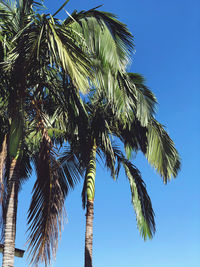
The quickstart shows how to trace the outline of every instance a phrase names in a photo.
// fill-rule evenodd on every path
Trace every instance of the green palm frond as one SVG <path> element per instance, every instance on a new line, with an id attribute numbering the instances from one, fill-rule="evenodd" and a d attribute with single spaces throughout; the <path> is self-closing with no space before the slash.
<path id="1" fill-rule="evenodd" d="M 147 133 L 147 151 L 145 155 L 148 161 L 157 171 L 163 178 L 164 183 L 168 183 L 166 182 L 171 179 L 171 176 L 176 177 L 178 172 L 180 168 L 180 158 L 178 153 L 172 140 L 164 129 L 163 125 L 162 125 L 154 119 L 153 118 L 149 124 L 148 124 L 147 128 L 148 132 Z"/>
<path id="2" fill-rule="evenodd" d="M 141 175 L 139 171 L 130 161 L 126 159 L 120 150 L 115 146 L 112 148 L 114 149 L 115 157 L 117 158 L 118 164 L 116 171 L 117 176 L 118 176 L 121 165 L 124 167 L 126 175 L 129 181 L 131 192 L 132 198 L 132 202 L 136 215 L 137 225 L 140 233 L 144 239 L 146 241 L 147 237 L 151 239 L 156 230 L 155 227 L 154 213 L 149 195 L 148 195 L 145 184 L 141 177 Z"/>
<path id="3" fill-rule="evenodd" d="M 95 8 L 88 11 L 84 11 L 80 12 L 74 11 L 70 17 L 63 22 L 67 25 L 77 33 L 77 38 L 80 40 L 85 41 L 88 47 L 90 52 L 94 53 L 95 57 L 100 60 L 104 67 L 109 64 L 113 69 L 124 69 L 130 60 L 130 55 L 132 51 L 133 47 L 133 38 L 131 34 L 128 30 L 125 24 L 119 22 L 113 14 L 105 12 L 100 11 Z"/>
<path id="4" fill-rule="evenodd" d="M 132 203 L 134 207 L 136 215 L 137 223 L 138 228 L 140 233 L 144 239 L 146 241 L 147 237 L 151 239 L 156 230 L 155 228 L 154 213 L 151 202 L 150 198 L 146 190 L 146 186 L 144 182 L 141 177 L 139 170 L 134 166 L 130 163 L 125 162 L 124 165 L 126 174 L 130 184 L 130 186 L 132 197 Z"/>
<path id="5" fill-rule="evenodd" d="M 69 74 L 72 81 L 75 87 L 80 90 L 84 93 L 88 92 L 89 87 L 88 78 L 92 76 L 92 72 L 90 59 L 83 51 L 83 50 L 79 44 L 77 44 L 77 41 L 71 33 L 69 29 L 62 27 L 62 25 L 55 24 L 53 18 L 46 26 L 48 31 L 46 32 L 48 40 L 48 44 L 51 54 L 53 58 L 53 62 L 60 62 L 61 67 Z"/>
<path id="6" fill-rule="evenodd" d="M 145 82 L 143 76 L 137 73 L 128 73 L 128 76 L 130 80 L 134 85 L 135 86 L 134 89 L 136 92 L 137 103 L 136 106 L 136 115 L 142 126 L 147 126 L 148 123 L 151 118 L 151 116 L 153 116 L 155 112 L 155 106 L 157 103 L 156 97 L 154 95 L 148 88 L 145 84 Z"/>

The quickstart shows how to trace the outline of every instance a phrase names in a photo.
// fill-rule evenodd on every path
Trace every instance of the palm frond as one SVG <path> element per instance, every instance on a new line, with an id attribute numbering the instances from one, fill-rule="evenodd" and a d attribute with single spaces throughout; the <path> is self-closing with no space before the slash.
<path id="1" fill-rule="evenodd" d="M 133 48 L 132 35 L 128 30 L 125 24 L 119 22 L 113 14 L 96 10 L 94 7 L 92 10 L 79 12 L 74 11 L 70 17 L 63 23 L 70 26 L 77 34 L 77 38 L 82 39 L 83 37 L 88 46 L 90 51 L 94 53 L 105 67 L 108 63 L 114 69 L 118 68 L 123 69 L 125 68 L 130 59 L 130 54 Z"/>
<path id="2" fill-rule="evenodd" d="M 144 239 L 146 241 L 147 237 L 151 239 L 156 230 L 155 227 L 154 213 L 149 195 L 148 195 L 145 184 L 141 177 L 141 175 L 139 171 L 130 161 L 126 159 L 122 153 L 117 147 L 113 147 L 114 152 L 118 162 L 116 173 L 118 176 L 121 165 L 123 165 L 127 177 L 129 181 L 131 192 L 132 198 L 132 202 L 136 215 L 137 225 L 140 233 Z"/>
<path id="3" fill-rule="evenodd" d="M 55 17 L 65 6 L 69 1 L 70 0 L 66 0 L 61 6 L 52 16 L 53 17 Z"/>
<path id="4" fill-rule="evenodd" d="M 61 157 L 59 157 L 60 168 L 59 172 L 61 169 L 64 176 L 65 174 L 66 180 L 66 181 L 68 184 L 68 188 L 74 188 L 76 184 L 80 182 L 80 177 L 82 177 L 84 170 L 83 166 L 80 163 L 73 150 L 66 146 L 64 149 L 64 151 Z"/>
<path id="5" fill-rule="evenodd" d="M 85 178 L 84 181 L 82 192 L 81 194 L 82 202 L 82 208 L 85 209 L 86 207 L 87 193 L 87 181 Z"/>
<path id="6" fill-rule="evenodd" d="M 19 173 L 20 177 L 19 182 L 19 190 L 20 190 L 23 183 L 31 176 L 32 170 L 31 161 L 31 157 L 29 155 L 28 148 L 25 146 L 24 145 L 22 157 L 20 159 L 20 168 Z"/>
<path id="7" fill-rule="evenodd" d="M 125 162 L 124 165 L 125 171 L 130 184 L 130 186 L 132 197 L 132 203 L 134 207 L 136 215 L 137 223 L 138 228 L 140 233 L 144 239 L 146 241 L 147 237 L 151 239 L 156 230 L 155 228 L 154 213 L 151 202 L 150 198 L 146 190 L 146 186 L 144 182 L 141 177 L 141 175 L 138 169 L 130 163 Z"/>
<path id="8" fill-rule="evenodd" d="M 180 157 L 175 147 L 174 143 L 166 131 L 165 131 L 163 126 L 154 119 L 153 120 L 152 118 L 151 123 L 148 124 L 147 129 L 148 129 L 147 136 L 147 151 L 145 155 L 148 161 L 157 171 L 163 178 L 164 183 L 167 183 L 171 178 L 171 176 L 176 177 L 178 172 L 180 168 Z"/>
<path id="9" fill-rule="evenodd" d="M 100 145 L 99 146 L 103 154 L 103 156 L 105 160 L 105 165 L 110 172 L 111 173 L 111 177 L 115 180 L 116 179 L 115 172 L 115 165 L 116 161 L 113 149 L 113 145 L 108 134 L 106 133 L 102 133 L 102 140 Z"/>
<path id="10" fill-rule="evenodd" d="M 147 128 L 142 126 L 139 120 L 138 119 L 133 117 L 130 125 L 126 125 L 126 127 L 123 126 L 119 120 L 119 137 L 122 142 L 123 142 L 125 149 L 128 153 L 127 155 L 129 160 L 130 156 L 131 158 L 132 152 L 136 152 L 139 150 L 140 150 L 144 153 L 146 153 L 147 145 Z M 129 157 L 128 155 L 129 153 Z"/>
<path id="11" fill-rule="evenodd" d="M 44 133 L 42 140 L 39 155 L 35 157 L 35 163 L 37 174 L 37 179 L 34 186 L 32 199 L 29 210 L 28 214 L 29 234 L 29 248 L 28 246 L 29 254 L 29 258 L 31 255 L 31 262 L 36 264 L 40 261 L 45 261 L 46 266 L 51 258 L 51 252 L 55 257 L 55 253 L 57 248 L 58 237 L 58 233 L 60 233 L 62 224 L 63 216 L 63 210 L 64 200 L 66 195 L 68 191 L 68 187 L 64 178 L 58 174 L 57 170 L 59 167 L 59 165 L 55 158 L 55 154 L 52 147 L 48 137 Z"/>
<path id="12" fill-rule="evenodd" d="M 71 78 L 72 82 L 76 88 L 80 90 L 84 93 L 88 92 L 89 86 L 88 77 L 92 77 L 92 71 L 90 59 L 83 51 L 83 50 L 71 33 L 71 31 L 59 25 L 55 24 L 53 20 L 48 22 L 47 27 L 47 31 L 48 45 L 50 50 L 53 57 L 52 62 L 60 63 L 61 66 Z"/>
<path id="13" fill-rule="evenodd" d="M 145 85 L 143 76 L 137 73 L 128 73 L 129 80 L 136 86 L 132 89 L 136 91 L 137 104 L 135 105 L 137 106 L 136 110 L 136 115 L 142 126 L 147 126 L 148 122 L 154 114 L 155 112 L 155 106 L 157 102 L 156 98 L 153 93 L 149 90 L 147 86 Z"/>

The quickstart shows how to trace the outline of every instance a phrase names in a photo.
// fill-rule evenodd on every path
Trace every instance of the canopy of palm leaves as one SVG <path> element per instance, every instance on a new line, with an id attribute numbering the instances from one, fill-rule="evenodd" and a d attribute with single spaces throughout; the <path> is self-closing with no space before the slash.
<path id="1" fill-rule="evenodd" d="M 124 95 L 124 100 L 128 101 L 128 106 L 127 114 L 133 110 L 135 97 L 132 93 L 132 86 L 128 77 L 125 72 L 126 67 L 130 60 L 131 51 L 133 47 L 131 35 L 124 24 L 118 21 L 113 14 L 99 11 L 95 8 L 88 11 L 74 12 L 63 21 L 61 21 L 55 17 L 68 1 L 54 14 L 43 13 L 43 5 L 30 0 L 7 1 L 0 0 L 0 115 L 1 129 L 0 138 L 1 198 L 3 218 L 6 212 L 6 205 L 7 201 L 6 192 L 9 181 L 9 167 L 10 161 L 13 157 L 17 159 L 20 165 L 20 183 L 31 174 L 32 167 L 31 162 L 35 164 L 37 179 L 33 191 L 33 197 L 30 207 L 28 220 L 30 233 L 29 238 L 29 249 L 32 256 L 31 262 L 43 261 L 48 262 L 57 245 L 57 238 L 61 223 L 63 203 L 69 188 L 74 186 L 75 170 L 82 171 L 82 169 L 77 169 L 77 161 L 71 160 L 71 168 L 65 168 L 57 162 L 54 144 L 62 144 L 70 136 L 80 132 L 80 128 L 85 129 L 81 124 L 76 125 L 81 116 L 88 120 L 87 114 L 78 92 L 86 93 L 94 89 L 111 103 L 111 108 L 119 107 L 119 117 L 123 106 L 119 99 L 119 95 Z"/>
<path id="2" fill-rule="evenodd" d="M 112 102 L 104 97 L 104 92 L 100 95 L 97 90 L 85 104 L 86 114 L 84 110 L 77 115 L 82 117 L 79 121 L 77 118 L 76 134 L 67 136 L 71 148 L 67 148 L 61 159 L 62 166 L 66 169 L 72 158 L 76 160 L 77 168 L 82 170 L 85 177 L 82 195 L 82 201 L 84 209 L 86 204 L 87 184 L 86 178 L 88 165 L 90 161 L 90 151 L 92 150 L 94 142 L 97 147 L 97 153 L 104 162 L 114 180 L 118 176 L 121 166 L 123 166 L 127 177 L 129 181 L 132 197 L 132 201 L 136 214 L 138 229 L 145 240 L 147 237 L 152 238 L 155 228 L 154 214 L 150 198 L 147 193 L 145 184 L 138 169 L 129 160 L 132 152 L 142 151 L 148 161 L 158 172 L 162 176 L 165 183 L 170 180 L 171 176 L 176 177 L 180 166 L 180 161 L 178 153 L 172 141 L 162 125 L 155 120 L 154 114 L 156 99 L 149 89 L 144 84 L 144 80 L 142 76 L 138 74 L 129 73 L 127 76 L 128 82 L 132 84 L 128 92 L 124 89 L 124 98 L 127 99 L 131 94 L 134 105 L 129 108 L 123 108 L 123 112 L 119 113 L 119 110 L 114 108 L 117 102 Z M 120 148 L 121 141 L 124 146 L 126 158 Z M 117 140 L 119 145 L 114 145 Z M 94 188 L 90 190 L 94 192 Z"/>

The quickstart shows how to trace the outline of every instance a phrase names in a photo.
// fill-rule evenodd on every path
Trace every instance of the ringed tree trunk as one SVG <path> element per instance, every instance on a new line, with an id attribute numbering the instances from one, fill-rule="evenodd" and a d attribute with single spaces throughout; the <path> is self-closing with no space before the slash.
<path id="1" fill-rule="evenodd" d="M 19 180 L 19 160 L 15 158 L 14 157 L 11 161 L 10 168 L 8 185 L 7 202 L 6 218 L 5 223 L 4 245 L 3 256 L 3 262 L 2 267 L 14 267 L 15 242 L 16 227 L 17 207 L 18 198 Z"/>
<path id="2" fill-rule="evenodd" d="M 94 202 L 95 186 L 96 166 L 96 145 L 95 141 L 90 154 L 89 166 L 88 164 L 88 166 L 86 174 L 87 197 L 86 214 L 86 222 L 85 243 L 85 267 L 92 267 L 92 260 L 93 240 L 93 228 L 94 208 Z"/>
<path id="3" fill-rule="evenodd" d="M 3 262 L 3 267 L 14 267 L 15 242 L 16 226 L 17 211 L 18 197 L 19 184 L 20 174 L 20 164 L 22 152 L 22 142 L 23 124 L 23 120 L 20 114 L 16 113 L 14 118 L 12 119 L 10 129 L 8 148 L 8 154 L 10 158 L 9 174 L 7 190 L 6 208 L 5 215 L 5 222 L 4 239 Z"/>

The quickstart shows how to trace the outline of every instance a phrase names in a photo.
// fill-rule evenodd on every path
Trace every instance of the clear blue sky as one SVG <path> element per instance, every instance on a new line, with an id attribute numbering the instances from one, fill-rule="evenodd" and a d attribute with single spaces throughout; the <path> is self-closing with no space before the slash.
<path id="1" fill-rule="evenodd" d="M 70 12 L 74 9 L 88 9 L 104 3 L 102 10 L 113 12 L 126 24 L 135 37 L 136 52 L 134 56 L 131 71 L 143 74 L 146 78 L 147 84 L 156 95 L 159 103 L 157 119 L 166 126 L 171 137 L 174 141 L 182 159 L 182 169 L 177 179 L 165 186 L 159 177 L 143 157 L 139 154 L 134 162 L 141 171 L 151 198 L 156 216 L 157 231 L 153 240 L 144 242 L 140 236 L 136 226 L 135 214 L 131 204 L 131 196 L 128 183 L 123 172 L 115 183 L 101 165 L 97 170 L 94 227 L 94 267 L 200 267 L 200 182 L 199 171 L 200 161 L 199 157 L 200 143 L 199 133 L 200 129 L 200 92 L 199 88 L 200 82 L 199 73 L 200 63 L 200 18 L 199 14 L 200 4 L 197 0 L 188 1 L 184 0 L 170 0 L 166 1 L 154 0 L 132 0 L 117 1 L 95 0 L 75 1 L 71 0 L 66 8 Z M 83 267 L 85 222 L 85 213 L 81 207 L 81 184 L 69 197 L 65 203 L 69 222 L 65 225 L 61 240 L 59 244 L 56 261 L 52 263 L 54 267 Z M 35 177 L 33 176 L 24 186 L 19 198 L 19 202 L 16 247 L 23 249 L 26 241 L 26 216 L 31 194 L 31 190 Z M 60 0 L 55 1 L 51 0 L 45 2 L 52 13 L 64 2 Z M 27 267 L 26 254 L 24 259 L 15 258 L 15 267 Z M 64 17 L 64 12 L 60 12 L 60 18 Z"/>

